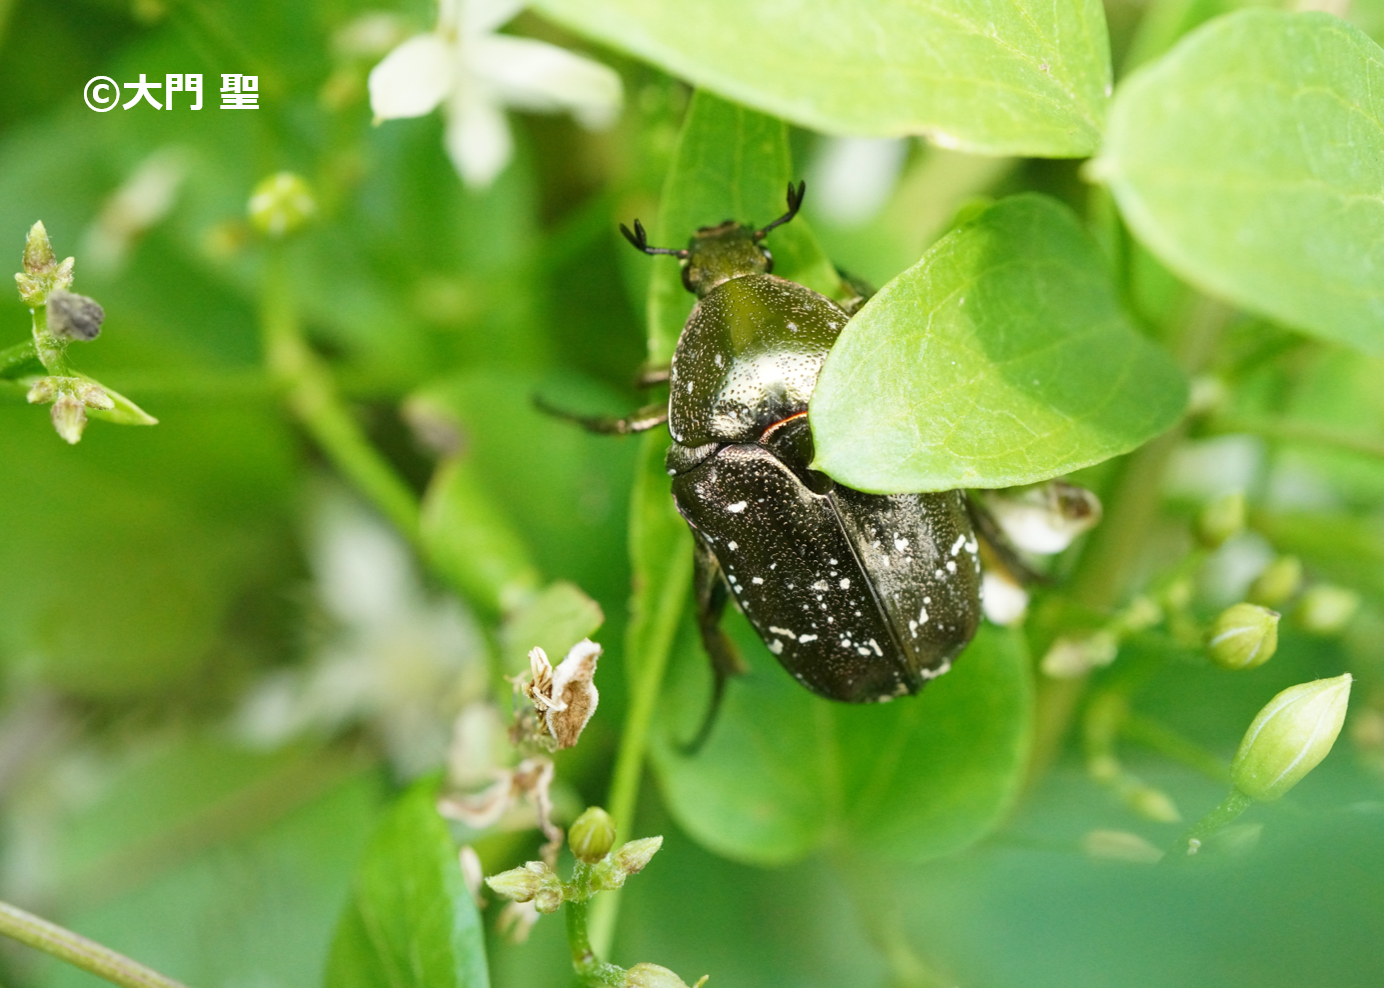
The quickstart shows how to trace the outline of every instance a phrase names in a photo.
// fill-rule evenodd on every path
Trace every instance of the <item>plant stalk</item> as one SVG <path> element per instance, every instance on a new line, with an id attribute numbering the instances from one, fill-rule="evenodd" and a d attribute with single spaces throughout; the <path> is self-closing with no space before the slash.
<path id="1" fill-rule="evenodd" d="M 1233 786 L 1223 802 L 1199 821 L 1180 839 L 1178 847 L 1185 849 L 1187 855 L 1194 855 L 1206 841 L 1224 829 L 1253 804 L 1254 800 Z"/>
<path id="2" fill-rule="evenodd" d="M 0 933 L 124 988 L 187 988 L 182 983 L 159 973 L 123 955 L 89 939 L 7 903 L 0 902 Z"/>
<path id="3" fill-rule="evenodd" d="M 342 474 L 416 547 L 420 547 L 420 509 L 416 496 L 394 469 L 371 444 L 338 393 L 323 361 L 313 352 L 302 335 L 287 268 L 285 252 L 277 245 L 267 253 L 261 319 L 266 362 L 272 377 L 283 390 L 290 407 L 309 434 Z"/>
<path id="4" fill-rule="evenodd" d="M 649 631 L 643 639 L 642 659 L 622 733 L 607 805 L 618 835 L 631 836 L 650 730 L 678 623 L 690 589 L 692 564 L 690 538 L 679 541 L 679 549 L 668 562 L 667 577 L 649 620 Z M 618 915 L 621 891 L 604 892 L 597 900 L 591 925 L 597 953 L 609 954 Z M 635 660 L 634 651 L 627 649 L 626 662 Z M 631 644 L 636 644 L 633 632 L 629 637 Z"/>

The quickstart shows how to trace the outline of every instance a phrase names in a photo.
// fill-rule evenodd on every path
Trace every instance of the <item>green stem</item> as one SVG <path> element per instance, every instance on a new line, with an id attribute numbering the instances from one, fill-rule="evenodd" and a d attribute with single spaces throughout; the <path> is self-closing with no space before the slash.
<path id="1" fill-rule="evenodd" d="M 1196 854 L 1205 841 L 1216 835 L 1236 819 L 1254 803 L 1251 798 L 1233 787 L 1221 804 L 1205 816 L 1182 837 L 1178 846 L 1186 849 L 1188 855 Z"/>
<path id="2" fill-rule="evenodd" d="M 569 900 L 563 906 L 565 917 L 567 936 L 574 969 L 584 984 L 596 988 L 603 986 L 619 986 L 623 984 L 625 971 L 617 966 L 601 961 L 592 947 L 588 933 L 588 913 L 591 899 Z"/>
<path id="3" fill-rule="evenodd" d="M 36 355 L 50 375 L 62 377 L 73 376 L 73 371 L 67 360 L 65 344 L 53 337 L 47 328 L 47 305 L 39 305 L 31 309 L 33 324 L 33 343 Z"/>
<path id="4" fill-rule="evenodd" d="M 417 497 L 389 463 L 374 448 L 338 394 L 327 368 L 302 336 L 283 251 L 274 250 L 267 255 L 262 308 L 262 331 L 267 364 L 272 376 L 284 390 L 289 405 L 306 430 L 342 474 L 385 515 L 414 546 L 420 545 L 420 511 Z"/>
<path id="5" fill-rule="evenodd" d="M 1341 433 L 1332 429 L 1308 423 L 1268 418 L 1231 418 L 1216 418 L 1209 425 L 1209 430 L 1218 433 L 1246 433 L 1260 436 L 1272 440 L 1282 440 L 1328 446 L 1341 450 L 1384 460 L 1384 442 Z"/>
<path id="6" fill-rule="evenodd" d="M 38 359 L 38 354 L 35 343 L 31 340 L 0 350 L 0 378 L 25 364 Z"/>
<path id="7" fill-rule="evenodd" d="M 1228 767 L 1221 759 L 1161 722 L 1141 714 L 1131 712 L 1126 716 L 1120 733 L 1131 742 L 1141 744 L 1170 759 L 1194 770 L 1211 780 L 1222 783 L 1228 782 L 1230 775 Z"/>
<path id="8" fill-rule="evenodd" d="M 619 835 L 627 836 L 633 833 L 634 817 L 651 726 L 678 623 L 689 593 L 692 566 L 691 540 L 685 538 L 678 541 L 678 549 L 668 562 L 662 588 L 648 621 L 647 633 L 636 636 L 634 626 L 627 640 L 636 647 L 642 642 L 638 679 L 635 684 L 622 733 L 607 805 Z M 620 891 L 603 893 L 597 900 L 592 924 L 597 951 L 608 955 L 619 911 Z M 626 662 L 637 660 L 632 649 L 627 649 Z"/>
<path id="9" fill-rule="evenodd" d="M 1131 578 L 1138 566 L 1161 503 L 1162 480 L 1173 451 L 1187 435 L 1188 424 L 1185 419 L 1174 428 L 1129 456 L 1116 482 L 1101 525 L 1097 527 L 1080 560 L 1071 587 L 1072 598 L 1089 609 L 1108 611 L 1124 598 Z M 1030 788 L 1056 757 L 1070 725 L 1087 678 L 1041 680 L 1038 689 L 1034 740 L 1027 781 Z M 1175 347 L 1178 362 L 1189 375 L 1199 372 L 1210 356 L 1232 312 L 1221 303 L 1201 297 L 1188 313 Z"/>
<path id="10" fill-rule="evenodd" d="M 0 933 L 66 962 L 124 988 L 186 988 L 182 983 L 167 977 L 125 956 L 80 935 L 9 904 L 0 901 Z"/>

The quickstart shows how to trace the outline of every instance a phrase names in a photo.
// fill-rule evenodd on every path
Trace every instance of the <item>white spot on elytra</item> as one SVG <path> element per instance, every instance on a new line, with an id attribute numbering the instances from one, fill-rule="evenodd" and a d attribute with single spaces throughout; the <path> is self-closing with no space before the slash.
<path id="1" fill-rule="evenodd" d="M 726 506 L 729 512 L 737 514 L 743 512 L 747 506 L 748 501 L 739 501 Z"/>
<path id="2" fill-rule="evenodd" d="M 850 580 L 847 578 L 842 578 L 839 583 L 839 587 L 844 590 L 850 588 Z"/>
<path id="3" fill-rule="evenodd" d="M 956 564 L 954 560 L 948 560 L 946 563 L 946 568 L 950 573 L 954 574 L 957 572 L 957 568 Z"/>
<path id="4" fill-rule="evenodd" d="M 950 660 L 944 660 L 942 664 L 936 669 L 923 669 L 918 672 L 923 679 L 930 680 L 939 677 L 947 672 L 951 669 L 951 664 Z"/>
<path id="5" fill-rule="evenodd" d="M 883 653 L 874 638 L 869 639 L 869 644 L 876 654 L 878 656 L 882 657 Z"/>
<path id="6" fill-rule="evenodd" d="M 920 608 L 918 623 L 921 625 L 926 624 L 929 619 L 928 613 L 925 607 Z"/>
<path id="7" fill-rule="evenodd" d="M 753 577 L 751 582 L 755 585 L 762 585 L 764 581 L 761 577 Z"/>
<path id="8" fill-rule="evenodd" d="M 838 565 L 838 561 L 834 558 L 829 560 L 829 566 L 834 566 Z"/>
<path id="9" fill-rule="evenodd" d="M 767 645 L 769 649 L 773 654 L 778 655 L 782 653 L 784 646 L 782 641 L 776 639 Z"/>
<path id="10" fill-rule="evenodd" d="M 770 626 L 768 630 L 773 634 L 788 638 L 791 640 L 796 640 L 795 633 L 788 629 L 781 628 L 774 626 Z"/>
<path id="11" fill-rule="evenodd" d="M 828 585 L 825 580 L 819 580 L 812 584 L 812 589 L 820 591 L 824 591 L 828 589 Z"/>
<path id="12" fill-rule="evenodd" d="M 738 543 L 734 541 L 730 541 L 727 545 L 728 549 L 733 551 L 738 549 Z"/>
<path id="13" fill-rule="evenodd" d="M 954 557 L 958 554 L 960 550 L 966 543 L 966 538 L 964 534 L 958 536 L 956 541 L 951 548 L 950 555 Z"/>
<path id="14" fill-rule="evenodd" d="M 818 636 L 814 634 L 806 634 L 799 637 L 798 641 L 801 643 L 805 643 L 817 640 Z"/>
<path id="15" fill-rule="evenodd" d="M 944 579 L 944 571 L 940 568 L 935 570 L 935 577 L 938 579 Z"/>
<path id="16" fill-rule="evenodd" d="M 896 535 L 894 542 L 896 549 L 901 552 L 907 549 L 909 545 L 909 541 L 905 538 L 901 538 Z"/>

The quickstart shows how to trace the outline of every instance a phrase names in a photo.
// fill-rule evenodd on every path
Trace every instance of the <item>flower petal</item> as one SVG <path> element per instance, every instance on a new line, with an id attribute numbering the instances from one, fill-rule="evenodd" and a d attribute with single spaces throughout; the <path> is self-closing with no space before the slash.
<path id="1" fill-rule="evenodd" d="M 483 188 L 489 186 L 511 159 L 513 151 L 512 137 L 503 110 L 476 87 L 469 87 L 453 96 L 448 106 L 448 119 L 444 141 L 447 152 L 464 183 L 472 188 Z"/>
<path id="2" fill-rule="evenodd" d="M 461 25 L 463 32 L 473 36 L 479 34 L 492 32 L 511 20 L 525 5 L 525 0 L 460 0 Z"/>
<path id="3" fill-rule="evenodd" d="M 474 40 L 467 48 L 466 56 L 471 70 L 489 84 L 503 102 L 514 108 L 539 112 L 570 111 L 582 125 L 594 129 L 609 126 L 617 118 L 622 102 L 622 87 L 619 75 L 606 66 L 556 46 L 535 40 L 501 35 L 494 35 Z"/>
<path id="4" fill-rule="evenodd" d="M 372 112 L 378 120 L 423 116 L 436 108 L 446 96 L 454 81 L 453 52 L 440 36 L 430 33 L 418 35 L 400 44 L 371 70 L 368 81 Z"/>

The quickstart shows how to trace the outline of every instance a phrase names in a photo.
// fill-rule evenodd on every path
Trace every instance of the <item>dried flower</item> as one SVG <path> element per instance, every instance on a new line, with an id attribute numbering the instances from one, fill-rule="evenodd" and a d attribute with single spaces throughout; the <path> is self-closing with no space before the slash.
<path id="1" fill-rule="evenodd" d="M 1093 493 L 1083 488 L 1060 481 L 1052 481 L 1014 492 L 988 494 L 985 503 L 1004 533 L 1016 548 L 1038 554 L 1052 554 L 1065 550 L 1076 537 L 1096 525 L 1102 516 L 1101 504 Z"/>
<path id="2" fill-rule="evenodd" d="M 103 308 L 93 299 L 61 289 L 54 289 L 47 297 L 48 319 L 48 331 L 55 337 L 65 340 L 92 341 L 99 335 L 105 316 Z"/>
<path id="3" fill-rule="evenodd" d="M 569 748 L 576 744 L 583 729 L 597 708 L 599 695 L 593 681 L 602 646 L 584 638 L 570 649 L 565 659 L 554 670 L 542 648 L 535 648 L 529 652 L 532 679 L 523 689 L 539 715 L 541 730 L 555 740 L 558 748 Z"/>

